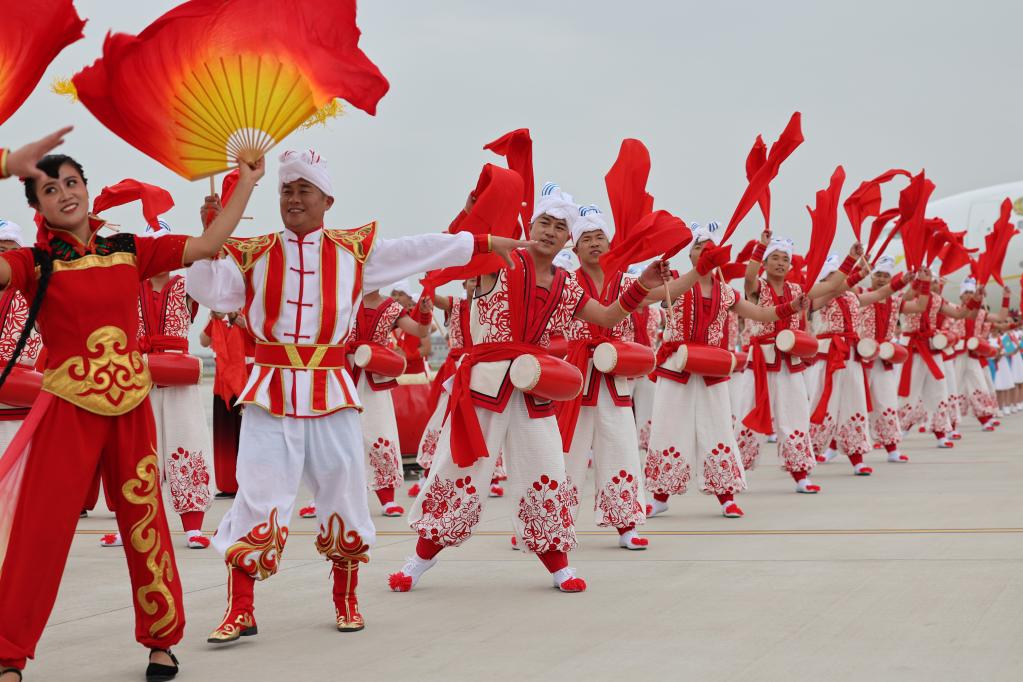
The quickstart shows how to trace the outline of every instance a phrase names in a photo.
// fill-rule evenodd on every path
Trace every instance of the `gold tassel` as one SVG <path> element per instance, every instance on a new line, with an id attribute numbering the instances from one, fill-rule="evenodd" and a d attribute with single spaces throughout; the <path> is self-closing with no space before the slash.
<path id="1" fill-rule="evenodd" d="M 321 108 L 300 126 L 301 129 L 309 129 L 321 125 L 325 125 L 327 121 L 337 117 L 343 115 L 344 109 L 340 100 L 335 99 L 330 102 Z"/>
<path id="2" fill-rule="evenodd" d="M 55 78 L 51 85 L 51 91 L 56 94 L 70 98 L 72 102 L 77 103 L 79 99 L 76 87 L 71 79 L 67 79 Z"/>

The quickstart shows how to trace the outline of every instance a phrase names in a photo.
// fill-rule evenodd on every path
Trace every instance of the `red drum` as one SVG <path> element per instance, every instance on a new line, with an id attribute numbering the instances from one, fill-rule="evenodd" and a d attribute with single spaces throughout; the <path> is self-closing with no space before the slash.
<path id="1" fill-rule="evenodd" d="M 356 365 L 366 371 L 383 377 L 396 378 L 404 374 L 406 363 L 405 358 L 394 351 L 381 346 L 361 345 L 355 350 L 354 361 Z"/>
<path id="2" fill-rule="evenodd" d="M 994 357 L 997 353 L 997 349 L 985 340 L 978 337 L 970 337 L 966 343 L 966 347 L 971 353 L 977 357 L 985 358 Z"/>
<path id="3" fill-rule="evenodd" d="M 727 377 L 734 371 L 738 362 L 736 354 L 729 350 L 717 347 L 691 344 L 680 345 L 678 352 L 680 363 L 680 371 L 712 377 Z"/>
<path id="4" fill-rule="evenodd" d="M 549 354 L 558 358 L 565 358 L 568 353 L 569 343 L 566 337 L 558 335 L 559 336 L 552 336 L 547 350 Z"/>
<path id="5" fill-rule="evenodd" d="M 775 342 L 776 347 L 779 351 L 786 352 L 801 358 L 808 358 L 815 357 L 819 351 L 819 343 L 817 338 L 805 331 L 801 330 L 785 329 L 777 334 Z"/>
<path id="6" fill-rule="evenodd" d="M 872 360 L 878 355 L 879 349 L 879 345 L 874 338 L 860 338 L 856 346 L 856 350 L 859 357 L 865 360 Z"/>
<path id="7" fill-rule="evenodd" d="M 748 352 L 732 352 L 736 359 L 735 366 L 732 373 L 740 373 L 746 370 L 749 354 Z"/>
<path id="8" fill-rule="evenodd" d="M 599 344 L 594 350 L 593 359 L 594 367 L 600 372 L 626 378 L 635 378 L 647 375 L 654 370 L 656 360 L 653 350 L 649 347 L 633 342 L 610 341 Z"/>
<path id="9" fill-rule="evenodd" d="M 198 384 L 201 380 L 202 370 L 202 363 L 199 358 L 185 353 L 171 352 L 160 352 L 147 354 L 147 361 L 153 382 L 158 386 L 182 386 Z"/>
<path id="10" fill-rule="evenodd" d="M 42 374 L 28 367 L 15 364 L 0 390 L 0 403 L 18 407 L 28 407 L 32 405 L 40 392 L 42 384 Z"/>
<path id="11" fill-rule="evenodd" d="M 583 388 L 583 378 L 579 370 L 573 365 L 561 359 L 545 355 L 524 354 L 518 357 L 512 362 L 509 373 L 512 384 L 518 389 L 524 392 L 546 400 L 561 401 L 571 400 L 577 397 Z"/>
<path id="12" fill-rule="evenodd" d="M 938 331 L 931 339 L 931 349 L 941 351 L 950 345 L 949 337 L 944 333 Z"/>
<path id="13" fill-rule="evenodd" d="M 884 342 L 879 345 L 878 357 L 883 360 L 895 364 L 902 364 L 909 358 L 909 351 L 902 345 L 891 342 Z"/>

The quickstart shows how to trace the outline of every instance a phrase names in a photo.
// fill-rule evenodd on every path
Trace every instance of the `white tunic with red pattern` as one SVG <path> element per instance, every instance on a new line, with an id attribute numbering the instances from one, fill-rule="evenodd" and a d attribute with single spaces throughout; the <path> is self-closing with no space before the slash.
<path id="1" fill-rule="evenodd" d="M 0 296 L 0 368 L 4 367 L 12 356 L 28 317 L 29 303 L 20 292 L 9 286 Z M 5 447 L 16 431 L 19 423 L 27 415 L 30 408 L 10 406 L 0 404 L 0 422 L 11 421 L 9 430 L 5 427 L 0 445 Z M 29 368 L 34 367 L 42 349 L 42 338 L 34 328 L 30 333 L 18 361 L 19 365 Z"/>
<path id="2" fill-rule="evenodd" d="M 905 431 L 919 424 L 927 424 L 932 432 L 944 434 L 952 429 L 952 402 L 943 368 L 942 353 L 931 348 L 932 338 L 938 330 L 938 317 L 944 301 L 939 294 L 931 293 L 924 313 L 904 313 L 901 318 L 902 331 L 908 342 L 911 358 L 900 368 L 900 424 Z"/>

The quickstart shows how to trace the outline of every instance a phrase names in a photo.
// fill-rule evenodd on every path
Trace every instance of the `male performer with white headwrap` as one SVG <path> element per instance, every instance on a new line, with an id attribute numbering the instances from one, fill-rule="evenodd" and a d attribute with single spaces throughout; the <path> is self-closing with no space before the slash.
<path id="1" fill-rule="evenodd" d="M 4 367 L 11 357 L 28 317 L 29 303 L 15 287 L 7 287 L 0 295 L 0 367 Z M 29 410 L 28 406 L 14 406 L 0 403 L 0 453 L 4 452 L 20 427 Z M 25 246 L 21 227 L 13 222 L 0 219 L 0 253 Z M 42 349 L 42 338 L 34 329 L 28 338 L 24 349 L 18 358 L 18 366 L 27 370 L 32 370 Z"/>
<path id="2" fill-rule="evenodd" d="M 972 277 L 966 277 L 960 285 L 961 306 L 972 312 L 964 319 L 946 318 L 945 328 L 958 339 L 954 367 L 960 411 L 963 417 L 971 410 L 981 425 L 983 431 L 994 431 L 993 419 L 998 409 L 997 401 L 989 385 L 990 377 L 985 359 L 979 357 L 969 347 L 971 339 L 976 338 L 987 341 L 984 331 L 991 321 L 1002 320 L 1008 316 L 1009 298 L 1008 287 L 1003 290 L 1002 309 L 998 315 L 989 314 L 983 306 L 984 293 L 977 290 L 977 281 Z"/>
<path id="3" fill-rule="evenodd" d="M 724 517 L 737 518 L 744 514 L 732 497 L 746 488 L 744 471 L 732 423 L 731 405 L 726 384 L 730 375 L 695 367 L 694 359 L 701 353 L 733 361 L 727 338 L 727 312 L 733 309 L 742 317 L 766 323 L 801 313 L 807 300 L 802 296 L 770 308 L 747 302 L 718 278 L 715 270 L 727 260 L 727 251 L 714 245 L 717 223 L 690 225 L 694 237 L 688 256 L 695 269 L 666 285 L 672 301 L 672 312 L 658 356 L 657 377 L 650 441 L 645 463 L 646 489 L 655 498 L 648 509 L 648 517 L 668 511 L 668 496 L 684 494 L 694 480 L 699 492 L 716 495 Z"/>
<path id="4" fill-rule="evenodd" d="M 638 535 L 637 525 L 645 523 L 645 498 L 629 379 L 599 372 L 593 365 L 593 353 L 597 346 L 609 340 L 631 342 L 636 338 L 631 315 L 611 329 L 574 319 L 565 332 L 569 342 L 568 361 L 576 365 L 584 377 L 583 391 L 574 400 L 561 403 L 559 419 L 566 456 L 567 479 L 582 493 L 592 452 L 595 495 L 593 509 L 596 526 L 617 529 L 619 546 L 631 550 L 645 550 L 649 542 Z M 603 214 L 593 205 L 580 208 L 580 216 L 572 224 L 573 249 L 581 265 L 571 276 L 591 298 L 605 304 L 613 303 L 637 278 L 622 272 L 605 273 L 600 264 L 600 257 L 610 249 L 611 234 Z M 580 507 L 577 498 L 572 517 L 577 520 Z"/>
<path id="5" fill-rule="evenodd" d="M 483 504 L 480 492 L 490 479 L 496 453 L 503 451 L 509 476 L 506 489 L 515 510 L 514 527 L 523 549 L 536 554 L 551 575 L 553 586 L 564 592 L 584 592 L 587 584 L 568 565 L 568 553 L 577 543 L 571 508 L 578 504 L 577 490 L 567 480 L 561 437 L 552 402 L 515 389 L 510 377 L 511 363 L 521 356 L 545 354 L 552 332 L 565 330 L 575 317 L 604 328 L 614 328 L 641 304 L 651 286 L 661 283 L 665 268 L 658 262 L 650 267 L 609 306 L 595 301 L 562 269 L 553 267 L 554 258 L 570 238 L 571 225 L 578 216 L 578 207 L 555 185 L 545 184 L 529 227 L 530 245 L 514 254 L 515 268 L 481 277 L 470 307 L 473 342 L 464 355 L 453 379 L 449 415 L 443 429 L 430 474 L 409 516 L 410 525 L 420 536 L 414 553 L 401 570 L 388 578 L 391 589 L 404 592 L 412 589 L 444 548 L 465 543 L 479 522 Z"/>
<path id="6" fill-rule="evenodd" d="M 868 370 L 868 382 L 871 401 L 869 417 L 870 434 L 873 441 L 885 447 L 888 462 L 903 463 L 910 459 L 899 451 L 903 430 L 899 422 L 898 371 L 892 363 L 876 357 L 860 361 Z M 871 278 L 871 290 L 876 291 L 889 284 L 898 291 L 892 296 L 863 307 L 860 312 L 857 332 L 861 339 L 873 339 L 878 345 L 896 340 L 898 335 L 898 318 L 902 306 L 903 296 L 899 291 L 906 282 L 901 273 L 895 274 L 896 258 L 889 255 L 883 255 L 876 261 Z"/>
<path id="7" fill-rule="evenodd" d="M 492 249 L 504 257 L 521 243 L 503 238 L 475 239 L 469 234 L 429 234 L 390 240 L 378 238 L 376 222 L 351 230 L 324 228 L 324 213 L 333 205 L 335 195 L 325 161 L 314 150 L 281 153 L 279 175 L 280 211 L 285 230 L 256 237 L 230 240 L 220 259 L 195 264 L 187 274 L 187 293 L 215 311 L 243 310 L 257 343 L 255 366 L 239 401 L 247 405 L 242 425 L 237 472 L 239 492 L 214 537 L 214 546 L 225 555 L 229 570 L 228 607 L 223 622 L 209 636 L 210 643 L 228 642 L 256 632 L 253 605 L 253 582 L 273 576 L 279 567 L 299 486 L 303 478 L 315 496 L 320 529 L 316 548 L 332 565 L 337 629 L 353 631 L 364 627 L 355 592 L 359 563 L 366 562 L 376 534 L 368 509 L 365 466 L 356 387 L 345 368 L 344 342 L 352 327 L 363 292 L 385 286 L 405 276 L 431 269 L 466 264 L 473 253 Z M 216 208 L 212 197 L 203 209 Z"/>

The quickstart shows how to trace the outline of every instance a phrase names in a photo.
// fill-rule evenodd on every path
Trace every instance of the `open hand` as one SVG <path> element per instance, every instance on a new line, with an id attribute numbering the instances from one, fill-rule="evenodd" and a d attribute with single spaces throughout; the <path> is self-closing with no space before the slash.
<path id="1" fill-rule="evenodd" d="M 52 150 L 64 142 L 64 137 L 74 129 L 69 125 L 34 142 L 25 145 L 18 149 L 12 150 L 8 154 L 6 163 L 8 175 L 33 179 L 38 182 L 45 181 L 46 177 L 44 173 L 37 168 L 37 163 Z"/>
<path id="2" fill-rule="evenodd" d="M 519 240 L 496 236 L 491 236 L 490 241 L 491 251 L 503 259 L 510 269 L 515 269 L 515 264 L 511 256 L 512 252 L 520 248 L 525 248 L 534 242 L 523 240 Z"/>
<path id="3" fill-rule="evenodd" d="M 671 280 L 671 276 L 670 268 L 666 260 L 658 259 L 648 264 L 639 277 L 640 284 L 649 290 L 657 287 Z"/>

